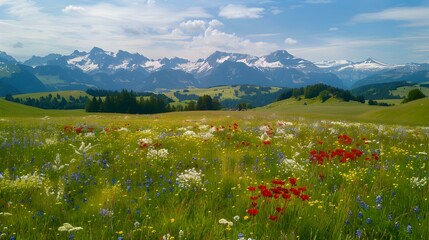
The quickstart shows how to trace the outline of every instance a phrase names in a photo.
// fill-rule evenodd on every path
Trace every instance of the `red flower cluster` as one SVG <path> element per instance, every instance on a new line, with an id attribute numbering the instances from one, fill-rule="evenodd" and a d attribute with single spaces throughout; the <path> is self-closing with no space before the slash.
<path id="1" fill-rule="evenodd" d="M 321 150 L 313 150 L 309 153 L 311 154 L 310 159 L 311 162 L 316 162 L 321 165 L 326 161 L 330 161 L 338 157 L 340 163 L 344 163 L 350 160 L 355 160 L 363 155 L 363 151 L 357 148 L 353 148 L 349 150 L 337 148 L 338 149 L 325 151 Z M 343 145 L 350 145 L 353 143 L 353 139 L 345 134 L 338 136 L 338 142 Z M 378 155 L 374 153 L 370 157 L 366 157 L 365 160 L 369 160 L 371 159 L 378 160 Z M 360 144 L 356 142 L 356 147 L 360 146 Z"/>
<path id="2" fill-rule="evenodd" d="M 269 219 L 274 221 L 278 221 L 281 214 L 285 211 L 287 203 L 294 197 L 303 201 L 309 200 L 309 195 L 303 193 L 308 189 L 304 186 L 298 188 L 296 187 L 297 179 L 291 177 L 288 182 L 292 186 L 289 188 L 285 187 L 286 181 L 275 179 L 271 180 L 272 186 L 268 187 L 265 185 L 259 185 L 258 187 L 250 186 L 247 189 L 253 194 L 249 197 L 251 201 L 251 208 L 247 210 L 247 213 L 254 217 L 259 213 L 258 209 L 266 209 L 269 211 L 272 209 L 264 208 L 259 205 L 268 203 L 271 199 L 275 199 L 273 213 L 269 215 Z M 280 200 L 283 199 L 283 201 Z"/>
<path id="3" fill-rule="evenodd" d="M 338 142 L 343 145 L 351 145 L 353 141 L 353 139 L 347 135 L 345 134 L 341 135 L 339 135 L 338 138 Z"/>

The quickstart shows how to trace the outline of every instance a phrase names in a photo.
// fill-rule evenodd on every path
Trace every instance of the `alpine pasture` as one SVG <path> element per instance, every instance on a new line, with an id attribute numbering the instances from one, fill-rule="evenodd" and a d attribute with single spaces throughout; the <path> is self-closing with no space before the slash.
<path id="1" fill-rule="evenodd" d="M 336 109 L 344 103 L 329 103 L 324 106 L 281 103 L 252 111 L 183 112 L 152 115 L 89 114 L 79 110 L 65 111 L 41 110 L 0 100 L 0 239 L 426 239 L 429 234 L 428 173 L 429 131 L 427 110 L 418 109 L 418 104 L 427 104 L 427 98 L 406 105 L 389 108 L 347 105 L 342 111 L 335 112 L 326 106 L 333 105 Z M 412 116 L 413 109 L 422 113 L 418 116 Z"/>

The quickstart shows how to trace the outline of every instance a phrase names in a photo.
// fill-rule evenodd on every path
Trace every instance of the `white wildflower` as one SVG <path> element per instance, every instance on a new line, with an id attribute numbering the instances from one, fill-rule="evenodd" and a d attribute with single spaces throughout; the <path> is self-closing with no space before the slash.
<path id="1" fill-rule="evenodd" d="M 219 224 L 227 224 L 228 222 L 228 220 L 227 220 L 223 218 L 219 220 Z"/>
<path id="2" fill-rule="evenodd" d="M 198 135 L 193 131 L 189 130 L 188 130 L 184 132 L 183 135 L 184 136 L 190 137 L 194 137 Z"/>
<path id="3" fill-rule="evenodd" d="M 53 163 L 52 168 L 55 172 L 60 170 L 64 168 L 64 165 L 61 164 L 60 154 L 58 153 L 57 152 L 56 159 L 54 161 L 54 165 Z"/>
<path id="4" fill-rule="evenodd" d="M 140 148 L 141 147 L 142 148 L 147 147 L 152 144 L 152 139 L 148 138 L 142 138 L 138 140 L 138 144 Z"/>
<path id="5" fill-rule="evenodd" d="M 94 147 L 96 146 L 94 145 L 93 147 L 89 142 L 87 146 L 85 143 L 86 142 L 81 142 L 81 144 L 79 148 L 78 148 L 75 146 L 71 144 L 69 144 L 74 150 L 76 154 L 82 155 L 85 154 Z"/>
<path id="6" fill-rule="evenodd" d="M 285 156 L 280 162 L 280 166 L 284 171 L 286 173 L 292 173 L 298 171 L 303 171 L 304 169 L 305 168 L 296 161 L 297 160 L 286 158 Z"/>
<path id="7" fill-rule="evenodd" d="M 147 154 L 147 158 L 153 160 L 163 160 L 167 159 L 169 153 L 167 149 L 161 149 L 157 150 L 152 148 L 152 149 L 149 150 Z"/>
<path id="8" fill-rule="evenodd" d="M 214 137 L 214 136 L 213 134 L 209 132 L 204 132 L 206 133 L 200 133 L 200 138 L 204 140 L 208 140 Z"/>
<path id="9" fill-rule="evenodd" d="M 427 184 L 427 178 L 425 177 L 421 178 L 415 177 L 411 177 L 410 179 L 411 187 L 414 188 L 422 188 L 426 186 Z"/>
<path id="10" fill-rule="evenodd" d="M 74 227 L 70 224 L 69 223 L 65 223 L 57 229 L 59 230 L 57 231 L 66 232 L 71 232 L 81 230 L 84 228 L 80 227 Z"/>
<path id="11" fill-rule="evenodd" d="M 179 174 L 176 180 L 178 186 L 183 189 L 202 188 L 203 184 L 202 179 L 205 175 L 201 173 L 201 171 L 196 172 L 195 168 L 191 168 L 193 169 L 188 169 L 183 172 Z"/>
<path id="12" fill-rule="evenodd" d="M 199 130 L 203 131 L 207 131 L 209 128 L 209 126 L 207 125 L 201 125 L 197 128 L 199 128 Z"/>
<path id="13" fill-rule="evenodd" d="M 12 214 L 7 212 L 0 212 L 0 216 L 12 216 Z"/>

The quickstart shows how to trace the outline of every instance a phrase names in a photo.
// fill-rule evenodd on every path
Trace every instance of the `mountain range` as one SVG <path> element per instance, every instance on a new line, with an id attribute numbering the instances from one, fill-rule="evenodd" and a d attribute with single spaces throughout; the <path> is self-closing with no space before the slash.
<path id="1" fill-rule="evenodd" d="M 75 50 L 71 55 L 50 54 L 44 57 L 34 56 L 21 63 L 0 50 L 0 95 L 52 90 L 63 90 L 97 88 L 113 90 L 130 89 L 137 91 L 153 91 L 165 89 L 182 89 L 190 86 L 199 87 L 207 87 L 221 85 L 252 84 L 266 86 L 299 87 L 318 83 L 322 83 L 341 88 L 351 88 L 373 83 L 390 82 L 399 79 L 420 82 L 429 81 L 429 64 L 421 64 L 389 65 L 371 58 L 358 62 L 344 60 L 313 62 L 293 56 L 285 50 L 279 50 L 264 56 L 255 56 L 244 54 L 216 51 L 205 59 L 194 61 L 176 57 L 174 58 L 150 59 L 138 53 L 131 53 L 120 50 L 115 53 L 95 47 L 89 52 Z"/>

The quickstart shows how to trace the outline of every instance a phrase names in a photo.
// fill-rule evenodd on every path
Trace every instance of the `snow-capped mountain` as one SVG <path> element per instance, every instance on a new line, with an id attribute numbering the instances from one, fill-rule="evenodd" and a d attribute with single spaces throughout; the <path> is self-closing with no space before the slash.
<path id="1" fill-rule="evenodd" d="M 363 79 L 372 75 L 397 68 L 403 65 L 392 65 L 370 58 L 366 59 L 366 60 L 358 62 L 354 62 L 347 60 L 330 60 L 318 62 L 315 63 L 319 68 L 326 72 L 333 73 L 339 77 L 344 83 L 348 87 L 352 86 L 357 80 Z"/>
<path id="2" fill-rule="evenodd" d="M 35 56 L 24 62 L 32 73 L 40 78 L 52 90 L 71 89 L 75 88 L 84 89 L 90 86 L 106 89 L 120 90 L 124 88 L 139 91 L 153 90 L 163 88 L 185 88 L 190 86 L 203 87 L 218 85 L 251 84 L 267 86 L 298 87 L 319 83 L 323 83 L 342 88 L 353 86 L 359 80 L 366 79 L 371 76 L 395 70 L 392 74 L 401 74 L 423 70 L 429 70 L 429 64 L 418 64 L 392 65 L 370 58 L 360 62 L 354 62 L 346 60 L 333 60 L 318 62 L 313 62 L 294 56 L 285 50 L 278 50 L 264 56 L 255 56 L 247 54 L 216 51 L 208 57 L 194 61 L 176 57 L 172 58 L 151 59 L 139 53 L 131 53 L 120 50 L 115 53 L 95 47 L 88 52 L 76 50 L 69 55 L 50 54 L 44 57 Z M 0 62 L 11 61 L 15 59 L 0 51 Z M 59 83 L 52 83 L 51 78 L 60 79 Z"/>

